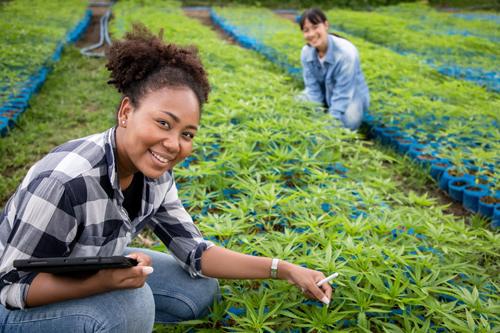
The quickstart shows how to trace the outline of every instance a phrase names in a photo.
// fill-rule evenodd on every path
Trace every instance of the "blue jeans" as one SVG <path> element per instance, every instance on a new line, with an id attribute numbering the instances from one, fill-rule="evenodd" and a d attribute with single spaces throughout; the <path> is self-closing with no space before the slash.
<path id="1" fill-rule="evenodd" d="M 360 96 L 355 96 L 349 105 L 344 113 L 330 113 L 334 118 L 340 120 L 342 123 L 343 127 L 353 130 L 358 129 L 361 124 L 363 118 L 363 114 L 368 111 L 369 105 L 369 98 L 364 97 Z"/>
<path id="2" fill-rule="evenodd" d="M 359 94 L 352 99 L 352 100 L 344 113 L 336 112 L 328 112 L 334 119 L 334 127 L 344 127 L 354 131 L 358 129 L 361 124 L 363 118 L 363 114 L 367 112 L 369 108 L 370 100 L 369 96 L 360 96 Z M 296 100 L 301 101 L 312 101 L 307 94 L 306 90 L 303 90 L 297 97 L 296 95 Z M 324 108 L 319 108 L 322 110 Z M 322 107 L 326 107 L 326 105 Z"/>
<path id="3" fill-rule="evenodd" d="M 171 323 L 203 317 L 208 313 L 209 307 L 218 296 L 218 283 L 216 279 L 206 278 L 193 279 L 180 266 L 171 255 L 145 249 L 136 249 L 128 248 L 126 253 L 140 251 L 152 257 L 154 272 L 148 276 L 147 282 L 142 288 L 118 290 L 84 298 L 71 300 L 22 310 L 8 310 L 0 304 L 0 333 L 41 333 L 89 332 L 146 333 L 152 331 L 154 322 L 163 323 Z"/>

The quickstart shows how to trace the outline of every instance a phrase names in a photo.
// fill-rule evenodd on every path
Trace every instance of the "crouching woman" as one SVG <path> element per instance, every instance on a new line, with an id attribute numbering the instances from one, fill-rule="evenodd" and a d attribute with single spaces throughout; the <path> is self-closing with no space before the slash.
<path id="1" fill-rule="evenodd" d="M 341 37 L 328 33 L 329 23 L 325 15 L 321 10 L 314 8 L 305 11 L 301 16 L 299 22 L 306 44 L 301 51 L 301 61 L 303 69 L 303 76 L 305 87 L 304 98 L 310 101 L 319 103 L 324 106 L 330 115 L 341 122 L 344 127 L 354 130 L 360 126 L 364 113 L 368 111 L 370 98 L 368 89 L 361 69 L 359 55 L 355 46 L 349 41 Z"/>

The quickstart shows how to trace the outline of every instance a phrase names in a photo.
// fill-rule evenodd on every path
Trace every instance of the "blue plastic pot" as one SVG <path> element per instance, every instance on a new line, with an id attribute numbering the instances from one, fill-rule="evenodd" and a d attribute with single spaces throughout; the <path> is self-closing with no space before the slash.
<path id="1" fill-rule="evenodd" d="M 5 136 L 7 134 L 9 126 L 9 120 L 7 118 L 1 117 L 0 118 L 0 136 Z"/>
<path id="2" fill-rule="evenodd" d="M 418 163 L 424 167 L 429 167 L 433 161 L 435 161 L 439 159 L 432 153 L 426 153 L 422 154 L 416 155 L 415 159 Z"/>
<path id="3" fill-rule="evenodd" d="M 451 166 L 451 163 L 446 159 L 437 159 L 433 161 L 431 161 L 431 166 L 430 171 L 431 177 L 438 181 L 441 177 L 444 171 Z"/>
<path id="4" fill-rule="evenodd" d="M 492 227 L 496 228 L 500 227 L 500 204 L 496 204 L 494 210 L 493 214 Z"/>
<path id="5" fill-rule="evenodd" d="M 442 190 L 447 191 L 448 191 L 448 185 L 450 181 L 455 180 L 462 179 L 462 178 L 466 179 L 470 182 L 474 182 L 475 178 L 474 176 L 467 174 L 460 174 L 455 176 L 449 173 L 453 170 L 453 166 L 444 171 L 439 181 L 439 186 Z"/>
<path id="6" fill-rule="evenodd" d="M 461 202 L 463 201 L 463 193 L 465 188 L 471 184 L 470 180 L 467 179 L 463 177 L 464 178 L 459 178 L 454 180 L 450 180 L 449 184 L 448 185 L 448 193 L 449 195 L 454 201 Z"/>
<path id="7" fill-rule="evenodd" d="M 372 133 L 375 138 L 376 139 L 381 141 L 382 143 L 387 142 L 388 138 L 387 138 L 389 134 L 394 134 L 394 132 L 400 130 L 396 127 L 392 126 L 387 127 L 381 126 L 374 126 L 372 129 Z"/>
<path id="8" fill-rule="evenodd" d="M 479 198 L 488 195 L 489 191 L 489 187 L 479 184 L 473 184 L 473 185 L 465 187 L 463 194 L 463 206 L 467 209 L 475 213 L 478 213 Z"/>
<path id="9" fill-rule="evenodd" d="M 493 218 L 494 210 L 496 205 L 498 205 L 499 204 L 491 203 L 487 203 L 483 201 L 485 197 L 481 198 L 479 198 L 478 203 L 478 213 L 485 217 L 492 218 Z"/>
<path id="10" fill-rule="evenodd" d="M 411 146 L 417 143 L 418 142 L 414 139 L 409 137 L 401 140 L 396 140 L 396 149 L 400 154 L 404 154 L 408 151 Z"/>
<path id="11" fill-rule="evenodd" d="M 401 136 L 401 134 L 398 129 L 393 127 L 391 127 L 384 129 L 380 134 L 380 139 L 383 145 L 390 145 L 394 140 L 393 141 L 393 137 Z"/>
<path id="12" fill-rule="evenodd" d="M 417 155 L 421 155 L 427 146 L 423 144 L 417 143 L 415 143 L 408 148 L 407 154 L 413 159 L 415 159 Z"/>

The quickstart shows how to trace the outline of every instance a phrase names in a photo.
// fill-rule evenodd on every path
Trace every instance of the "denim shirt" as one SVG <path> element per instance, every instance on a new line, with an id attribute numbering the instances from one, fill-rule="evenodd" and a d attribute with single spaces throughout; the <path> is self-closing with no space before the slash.
<path id="1" fill-rule="evenodd" d="M 323 65 L 321 66 L 316 48 L 306 45 L 302 48 L 301 57 L 306 94 L 309 100 L 320 103 L 328 107 L 328 112 L 333 115 L 343 114 L 353 99 L 362 99 L 366 105 L 369 103 L 369 91 L 360 67 L 360 63 L 358 51 L 352 43 L 345 39 L 328 34 L 328 46 Z"/>

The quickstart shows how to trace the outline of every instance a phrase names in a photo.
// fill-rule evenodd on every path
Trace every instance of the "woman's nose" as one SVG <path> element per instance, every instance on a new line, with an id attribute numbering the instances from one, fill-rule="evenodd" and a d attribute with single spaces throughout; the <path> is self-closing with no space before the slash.
<path id="1" fill-rule="evenodd" d="M 180 150 L 180 142 L 177 136 L 175 135 L 169 135 L 163 139 L 162 144 L 170 153 L 178 153 Z"/>

